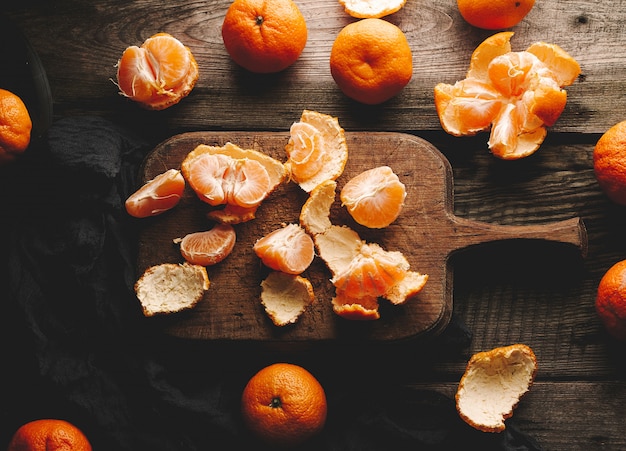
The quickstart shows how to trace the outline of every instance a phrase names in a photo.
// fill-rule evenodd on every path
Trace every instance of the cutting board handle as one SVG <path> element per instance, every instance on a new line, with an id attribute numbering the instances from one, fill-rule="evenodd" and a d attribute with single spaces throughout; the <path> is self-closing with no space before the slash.
<path id="1" fill-rule="evenodd" d="M 490 224 L 454 216 L 452 220 L 455 233 L 452 240 L 456 250 L 483 243 L 501 240 L 524 239 L 542 240 L 561 243 L 575 246 L 580 252 L 582 256 L 586 257 L 588 244 L 586 228 L 581 218 L 574 218 L 552 223 L 523 226 Z"/>

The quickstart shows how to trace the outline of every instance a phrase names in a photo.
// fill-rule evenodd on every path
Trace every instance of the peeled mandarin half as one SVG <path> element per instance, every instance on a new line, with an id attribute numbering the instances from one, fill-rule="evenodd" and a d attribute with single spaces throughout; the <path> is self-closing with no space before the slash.
<path id="1" fill-rule="evenodd" d="M 190 93 L 198 80 L 199 74 L 197 63 L 189 48 L 185 46 L 176 38 L 166 33 L 157 33 L 149 38 L 140 46 L 130 46 L 123 53 L 117 64 L 117 83 L 121 94 L 152 110 L 162 110 L 176 104 Z"/>

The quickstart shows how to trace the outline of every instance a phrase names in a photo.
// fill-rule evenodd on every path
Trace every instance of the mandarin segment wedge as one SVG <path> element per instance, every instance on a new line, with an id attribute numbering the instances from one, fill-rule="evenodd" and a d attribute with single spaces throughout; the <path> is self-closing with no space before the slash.
<path id="1" fill-rule="evenodd" d="M 567 95 L 563 87 L 572 84 L 581 71 L 579 64 L 566 52 L 556 45 L 541 42 L 533 44 L 526 51 L 512 52 L 510 42 L 513 32 L 500 32 L 486 39 L 473 52 L 466 78 L 453 84 L 439 83 L 434 87 L 434 101 L 442 127 L 448 133 L 455 136 L 475 135 L 479 132 L 491 130 L 487 146 L 494 156 L 507 160 L 519 159 L 533 154 L 543 142 L 547 133 L 546 126 L 553 126 L 565 108 Z"/>
<path id="2" fill-rule="evenodd" d="M 312 239 L 299 224 L 288 224 L 271 232 L 256 241 L 253 247 L 254 252 L 260 258 L 264 265 L 275 270 L 290 274 L 300 274 L 308 268 L 314 259 L 315 253 L 314 244 Z"/>
<path id="3" fill-rule="evenodd" d="M 182 197 L 185 186 L 185 181 L 179 170 L 175 169 L 169 169 L 142 185 L 139 189 L 129 196 L 125 202 L 125 209 L 132 217 L 142 218 L 159 215 L 171 209 L 177 205 Z"/>

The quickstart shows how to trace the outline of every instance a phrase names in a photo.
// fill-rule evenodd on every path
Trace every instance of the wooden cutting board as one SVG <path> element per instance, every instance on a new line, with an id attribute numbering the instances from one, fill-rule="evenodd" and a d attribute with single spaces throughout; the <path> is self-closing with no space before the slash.
<path id="1" fill-rule="evenodd" d="M 318 257 L 304 274 L 313 284 L 316 301 L 295 324 L 280 328 L 272 324 L 260 303 L 260 282 L 267 272 L 251 249 L 256 240 L 285 223 L 298 222 L 301 207 L 308 195 L 294 183 L 283 184 L 261 205 L 253 221 L 236 225 L 237 242 L 233 253 L 220 264 L 208 267 L 211 286 L 202 301 L 192 310 L 153 320 L 160 321 L 165 332 L 176 337 L 215 341 L 292 342 L 321 342 L 367 340 L 387 342 L 436 335 L 448 325 L 452 310 L 453 277 L 450 256 L 459 250 L 497 240 L 520 239 L 546 240 L 574 246 L 584 255 L 587 247 L 586 231 L 580 218 L 542 225 L 522 226 L 493 225 L 460 218 L 453 214 L 453 178 L 449 162 L 431 143 L 412 135 L 395 133 L 350 133 L 346 134 L 350 157 L 343 174 L 338 180 L 338 192 L 347 180 L 364 170 L 381 165 L 389 165 L 407 187 L 406 204 L 399 218 L 390 227 L 380 230 L 371 230 L 355 224 L 337 199 L 332 211 L 332 223 L 350 225 L 364 240 L 378 243 L 388 250 L 399 250 L 406 256 L 413 270 L 430 275 L 426 286 L 417 296 L 401 306 L 393 306 L 381 299 L 381 319 L 363 322 L 345 320 L 333 313 L 331 305 L 334 290 L 329 281 L 330 273 Z M 138 270 L 140 274 L 149 266 L 166 262 L 183 262 L 179 251 L 173 240 L 191 232 L 206 230 L 214 225 L 205 216 L 211 207 L 201 202 L 187 187 L 183 199 L 174 209 L 157 217 L 143 219 L 139 241 Z M 171 168 L 179 168 L 183 158 L 199 144 L 222 146 L 229 141 L 241 147 L 261 151 L 281 161 L 287 160 L 284 147 L 289 137 L 288 133 L 256 132 L 192 132 L 174 136 L 157 146 L 145 159 L 141 176 L 144 182 Z"/>

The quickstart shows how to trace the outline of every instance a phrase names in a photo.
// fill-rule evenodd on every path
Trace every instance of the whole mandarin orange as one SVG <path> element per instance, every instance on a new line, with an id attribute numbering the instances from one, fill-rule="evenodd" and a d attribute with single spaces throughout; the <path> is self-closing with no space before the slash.
<path id="1" fill-rule="evenodd" d="M 74 425 L 64 420 L 56 419 L 39 419 L 23 424 L 14 434 L 8 446 L 7 451 L 91 451 L 92 447 L 89 441 L 82 431 Z"/>
<path id="2" fill-rule="evenodd" d="M 246 425 L 254 434 L 265 442 L 277 446 L 293 446 L 303 443 L 321 431 L 325 424 L 327 413 L 327 402 L 325 392 L 318 380 L 307 370 L 298 365 L 286 363 L 275 363 L 260 370 L 249 380 L 242 393 L 241 405 L 242 417 Z"/>
<path id="3" fill-rule="evenodd" d="M 336 83 L 346 96 L 365 104 L 379 104 L 386 101 L 395 96 L 408 84 L 412 77 L 412 52 L 405 34 L 395 25 L 380 18 L 367 18 L 347 25 L 340 31 L 331 48 L 330 63 L 331 74 Z"/>
<path id="4" fill-rule="evenodd" d="M 535 0 L 457 0 L 458 9 L 464 19 L 470 24 L 481 29 L 494 30 L 510 28 L 521 22 L 534 6 Z"/>
<path id="5" fill-rule="evenodd" d="M 626 205 L 626 121 L 622 121 L 612 126 L 600 137 L 595 146 L 593 155 L 594 171 L 597 180 L 604 193 L 614 202 L 621 205 Z"/>
<path id="6" fill-rule="evenodd" d="M 225 47 L 234 62 L 252 72 L 259 73 L 273 73 L 281 71 L 292 65 L 298 59 L 305 47 L 308 33 L 305 19 L 295 2 L 291 0 L 235 0 L 230 6 L 225 16 L 222 26 L 222 36 Z"/>
<path id="7" fill-rule="evenodd" d="M 604 325 L 608 333 L 612 336 L 620 340 L 626 340 L 626 259 L 616 263 L 605 272 L 598 285 L 597 294 L 595 305 L 597 313 Z"/>
<path id="8" fill-rule="evenodd" d="M 16 157 L 24 152 L 28 147 L 30 143 L 32 127 L 32 121 L 30 115 L 26 106 L 19 96 L 5 89 L 0 89 L 0 165 L 13 161 Z"/>

